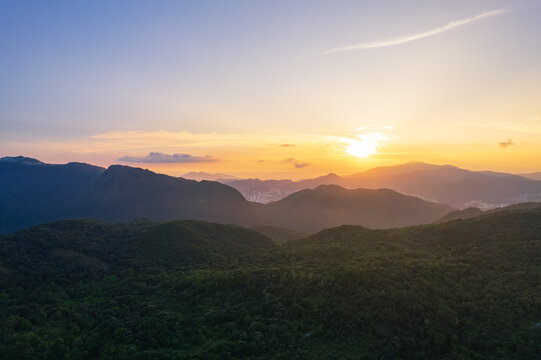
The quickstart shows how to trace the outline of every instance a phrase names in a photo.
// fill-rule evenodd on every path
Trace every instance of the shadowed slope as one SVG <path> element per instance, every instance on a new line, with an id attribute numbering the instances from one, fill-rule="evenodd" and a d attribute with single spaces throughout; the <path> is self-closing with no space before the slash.
<path id="1" fill-rule="evenodd" d="M 260 204 L 251 204 L 244 199 L 240 193 L 231 187 L 216 182 L 187 180 L 154 173 L 150 171 L 126 166 L 114 165 L 106 171 L 78 198 L 74 200 L 73 209 L 69 209 L 65 216 L 86 217 L 94 217 L 100 219 L 114 221 L 124 221 L 139 218 L 148 218 L 152 220 L 196 219 L 212 221 L 222 223 L 235 223 L 243 225 L 250 225 L 255 223 L 256 219 L 252 209 Z"/>
<path id="2" fill-rule="evenodd" d="M 313 190 L 303 190 L 293 194 L 277 202 L 267 204 L 265 208 L 269 217 L 274 225 L 306 232 L 313 232 L 329 227 L 347 224 L 359 224 L 371 228 L 388 228 L 427 223 L 431 222 L 452 210 L 448 205 L 427 202 L 418 198 L 404 195 L 388 189 L 372 190 L 361 189 L 353 190 L 348 190 L 336 185 L 322 185 Z"/>
<path id="3" fill-rule="evenodd" d="M 8 157 L 0 158 L 0 233 L 13 231 L 43 222 L 54 220 L 60 217 L 60 211 L 70 202 L 72 197 L 77 195 L 88 185 L 104 172 L 104 168 L 81 163 L 55 164 L 46 164 L 34 159 L 18 156 L 20 157 Z"/>
<path id="4" fill-rule="evenodd" d="M 248 227 L 259 226 L 281 227 L 301 232 L 313 232 L 326 227 L 347 224 L 360 224 L 373 228 L 384 228 L 432 222 L 452 209 L 444 205 L 435 204 L 387 190 L 348 190 L 335 186 L 321 186 L 314 190 L 302 190 L 278 202 L 265 205 L 248 201 L 234 188 L 212 181 L 196 181 L 173 177 L 138 168 L 116 165 L 110 166 L 107 170 L 83 164 L 47 165 L 31 159 L 27 161 L 17 159 L 0 161 L 0 169 L 9 169 L 15 162 L 18 170 L 2 179 L 13 194 L 5 192 L 0 213 L 0 222 L 3 226 L 0 231 L 7 232 L 46 221 L 64 218 L 94 218 L 109 221 L 128 221 L 143 218 L 159 221 L 182 219 L 206 220 L 221 223 L 233 223 Z M 46 176 L 39 172 L 45 168 Z"/>

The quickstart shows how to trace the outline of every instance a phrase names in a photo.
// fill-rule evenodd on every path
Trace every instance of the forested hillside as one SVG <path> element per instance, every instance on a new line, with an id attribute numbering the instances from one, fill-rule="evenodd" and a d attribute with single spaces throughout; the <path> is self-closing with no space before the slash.
<path id="1" fill-rule="evenodd" d="M 381 189 L 377 190 L 367 189 L 348 190 L 336 185 L 321 185 L 315 189 L 307 189 L 292 194 L 282 200 L 264 205 L 265 217 L 269 224 L 305 232 L 316 232 L 325 228 L 347 224 L 363 225 L 370 228 L 379 229 L 431 223 L 436 219 L 453 210 L 447 205 L 424 201 L 419 198 L 404 195 L 389 189 Z"/>
<path id="2" fill-rule="evenodd" d="M 449 221 L 463 219 L 467 219 L 482 215 L 492 214 L 497 212 L 506 211 L 513 211 L 518 210 L 533 209 L 541 207 L 541 202 L 528 202 L 524 203 L 519 203 L 503 207 L 500 207 L 484 211 L 478 208 L 472 207 L 460 210 L 455 210 L 450 212 L 435 222 L 440 223 Z"/>
<path id="3" fill-rule="evenodd" d="M 371 230 L 357 226 L 344 226 L 325 230 L 309 237 L 277 245 L 259 233 L 238 227 L 193 221 L 159 223 L 140 221 L 124 224 L 108 224 L 86 220 L 60 221 L 0 237 L 0 358 L 5 359 L 418 359 L 538 359 L 541 349 L 541 209 L 503 212 L 439 224 L 388 230 Z"/>

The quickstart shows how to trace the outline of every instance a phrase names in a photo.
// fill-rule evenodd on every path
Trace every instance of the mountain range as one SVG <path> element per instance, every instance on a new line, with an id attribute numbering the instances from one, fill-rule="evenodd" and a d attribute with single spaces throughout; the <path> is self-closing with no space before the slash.
<path id="1" fill-rule="evenodd" d="M 484 208 L 493 208 L 522 202 L 541 201 L 541 181 L 536 179 L 511 174 L 487 171 L 471 171 L 448 165 L 434 165 L 417 162 L 411 162 L 405 164 L 375 168 L 348 176 L 339 176 L 333 173 L 318 178 L 299 181 L 283 180 L 262 180 L 256 179 L 234 180 L 218 180 L 239 190 L 247 199 L 264 203 L 276 201 L 292 193 L 303 189 L 314 188 L 323 184 L 333 184 L 352 189 L 362 188 L 369 189 L 388 188 L 406 194 L 437 202 L 444 203 L 456 208 L 465 208 L 473 206 Z"/>
<path id="2" fill-rule="evenodd" d="M 127 166 L 113 165 L 106 169 L 84 164 L 49 165 L 30 158 L 17 157 L 0 159 L 1 195 L 0 232 L 9 232 L 48 221 L 66 218 L 92 218 L 110 221 L 127 221 L 142 218 L 158 221 L 181 219 L 193 219 L 247 226 L 276 226 L 302 232 L 315 232 L 327 227 L 345 224 L 358 224 L 373 228 L 383 228 L 430 223 L 440 218 L 453 209 L 446 205 L 433 203 L 389 190 L 348 190 L 335 185 L 322 185 L 312 190 L 302 190 L 274 203 L 264 204 L 248 201 L 234 188 L 218 182 L 187 180 Z"/>

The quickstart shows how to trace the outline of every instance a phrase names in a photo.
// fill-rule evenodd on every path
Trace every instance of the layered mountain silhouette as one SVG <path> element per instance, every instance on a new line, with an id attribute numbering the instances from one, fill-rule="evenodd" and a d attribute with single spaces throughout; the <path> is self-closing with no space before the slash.
<path id="1" fill-rule="evenodd" d="M 295 182 L 288 180 L 267 180 L 249 179 L 243 180 L 221 181 L 237 189 L 247 198 L 255 201 L 266 202 L 276 201 L 298 190 L 316 187 L 323 184 L 334 184 L 353 189 L 360 188 L 371 189 L 388 188 L 402 193 L 420 197 L 429 200 L 447 204 L 454 207 L 463 208 L 473 206 L 489 208 L 531 201 L 541 201 L 541 181 L 511 174 L 483 171 L 471 171 L 448 165 L 434 165 L 418 162 L 412 162 L 394 166 L 376 168 L 348 176 L 343 177 L 333 174 L 313 179 Z"/>
<path id="2" fill-rule="evenodd" d="M 248 202 L 238 191 L 226 185 L 217 182 L 188 180 L 155 173 L 148 170 L 118 165 L 111 165 L 103 174 L 84 189 L 78 197 L 74 198 L 63 217 L 88 217 L 112 221 L 127 221 L 139 218 L 146 218 L 158 221 L 181 219 L 196 219 L 224 223 L 232 223 L 244 225 L 251 225 L 257 223 L 257 209 L 261 204 Z"/>
<path id="3" fill-rule="evenodd" d="M 271 204 L 266 205 L 248 201 L 234 188 L 217 182 L 188 180 L 155 173 L 151 171 L 125 166 L 113 165 L 106 169 L 84 164 L 49 165 L 28 158 L 8 158 L 0 161 L 0 173 L 7 175 L 2 177 L 0 231 L 6 233 L 44 222 L 66 218 L 92 218 L 110 221 L 127 221 L 143 218 L 158 221 L 185 219 L 205 220 L 220 223 L 230 223 L 250 227 L 268 225 L 304 232 L 318 231 L 326 227 L 347 224 L 358 224 L 373 228 L 385 228 L 434 222 L 453 209 L 445 205 L 436 204 L 389 190 L 349 190 L 336 186 L 320 186 L 313 190 L 304 190 Z"/>
<path id="4" fill-rule="evenodd" d="M 439 166 L 422 163 L 413 162 L 402 165 L 387 167 L 380 167 L 347 177 L 348 186 L 369 188 L 376 187 L 387 187 L 403 193 L 409 194 L 461 208 L 470 205 L 479 205 L 485 207 L 491 207 L 529 201 L 541 201 L 541 182 L 510 174 L 485 171 L 471 171 L 448 165 Z"/>
<path id="5" fill-rule="evenodd" d="M 337 175 L 332 173 L 327 175 L 315 178 L 298 181 L 286 180 L 271 180 L 249 179 L 241 179 L 237 180 L 221 179 L 215 180 L 233 187 L 241 192 L 247 200 L 263 203 L 267 203 L 280 200 L 293 193 L 305 189 L 312 189 L 318 186 L 335 184 L 340 185 L 345 185 L 343 179 Z"/>

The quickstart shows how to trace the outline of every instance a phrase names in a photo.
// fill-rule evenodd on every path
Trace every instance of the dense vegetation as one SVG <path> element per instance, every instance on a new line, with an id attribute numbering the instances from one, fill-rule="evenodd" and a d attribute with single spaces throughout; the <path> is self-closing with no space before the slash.
<path id="1" fill-rule="evenodd" d="M 294 240 L 298 240 L 306 237 L 310 234 L 297 231 L 268 225 L 264 226 L 257 226 L 252 229 L 264 235 L 275 242 L 279 244 Z"/>
<path id="2" fill-rule="evenodd" d="M 539 359 L 541 346 L 541 209 L 499 213 L 441 224 L 386 230 L 370 230 L 357 226 L 344 226 L 327 230 L 303 239 L 277 245 L 259 233 L 238 227 L 193 221 L 158 223 L 139 221 L 126 224 L 109 224 L 88 220 L 60 221 L 0 237 L 0 358 L 5 359 L 443 359 Z"/>

